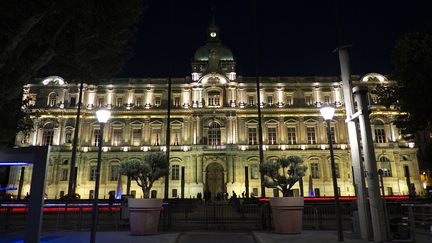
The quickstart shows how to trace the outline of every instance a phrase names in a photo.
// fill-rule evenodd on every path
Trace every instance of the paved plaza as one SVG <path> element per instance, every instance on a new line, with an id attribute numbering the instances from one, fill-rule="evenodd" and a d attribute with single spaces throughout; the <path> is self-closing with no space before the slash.
<path id="1" fill-rule="evenodd" d="M 285 242 L 296 243 L 323 242 L 328 243 L 338 242 L 336 232 L 332 231 L 312 231 L 305 230 L 301 234 L 295 235 L 290 235 L 276 234 L 269 231 L 232 232 L 220 231 L 181 232 L 163 233 L 157 235 L 143 236 L 131 236 L 128 231 L 104 232 L 97 232 L 97 242 L 102 243 L 114 243 L 118 242 L 123 243 L 140 243 L 144 242 L 149 243 L 225 243 L 287 243 Z M 46 243 L 68 243 L 87 242 L 91 236 L 89 232 L 48 232 L 42 234 L 41 242 Z M 23 238 L 22 234 L 0 234 L 0 243 L 19 243 L 23 242 Z M 349 243 L 353 243 L 372 242 L 358 239 L 352 234 L 345 232 L 345 237 L 344 242 Z M 418 235 L 415 242 L 422 243 L 432 242 L 432 235 L 424 234 Z"/>
<path id="2" fill-rule="evenodd" d="M 337 237 L 335 232 L 329 231 L 304 231 L 298 235 L 286 235 L 276 234 L 269 232 L 206 232 L 208 231 L 200 232 L 163 233 L 157 235 L 143 236 L 132 236 L 127 232 L 119 231 L 121 232 L 97 232 L 97 242 L 108 242 L 112 243 L 116 242 L 127 243 L 143 242 L 150 243 L 173 243 L 177 242 L 182 243 L 197 243 L 201 242 L 210 243 L 246 243 L 295 242 L 316 242 L 317 240 L 328 243 L 333 242 L 337 242 Z M 66 243 L 85 242 L 89 239 L 89 232 L 54 232 L 50 233 L 44 233 L 41 238 L 41 242 L 53 243 L 56 242 Z M 0 237 L 0 243 L 16 243 L 23 242 L 21 234 L 8 234 Z M 359 243 L 364 241 L 345 237 L 345 242 Z"/>

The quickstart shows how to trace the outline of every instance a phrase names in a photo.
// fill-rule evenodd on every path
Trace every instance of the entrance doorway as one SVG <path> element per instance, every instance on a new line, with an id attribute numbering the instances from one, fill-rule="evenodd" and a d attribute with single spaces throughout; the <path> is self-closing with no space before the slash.
<path id="1" fill-rule="evenodd" d="M 207 166 L 206 173 L 206 188 L 204 189 L 208 189 L 210 191 L 212 200 L 213 198 L 214 200 L 219 192 L 222 196 L 225 191 L 224 177 L 223 168 L 220 164 L 216 163 L 212 163 Z"/>

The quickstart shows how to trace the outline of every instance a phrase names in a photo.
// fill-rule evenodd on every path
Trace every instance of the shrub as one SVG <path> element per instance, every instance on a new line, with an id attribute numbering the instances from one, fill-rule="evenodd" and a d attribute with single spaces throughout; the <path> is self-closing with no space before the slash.
<path id="1" fill-rule="evenodd" d="M 276 188 L 281 191 L 284 197 L 291 196 L 293 195 L 292 188 L 299 179 L 304 176 L 307 169 L 307 166 L 303 164 L 303 158 L 296 156 L 289 156 L 286 158 L 280 158 L 275 161 L 267 161 L 263 162 L 260 166 L 260 171 L 264 178 L 263 183 L 266 187 L 271 188 Z"/>

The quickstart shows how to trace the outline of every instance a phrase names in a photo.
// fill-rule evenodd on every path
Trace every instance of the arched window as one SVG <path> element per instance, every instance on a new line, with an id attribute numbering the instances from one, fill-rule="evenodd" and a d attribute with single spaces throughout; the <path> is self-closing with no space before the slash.
<path id="1" fill-rule="evenodd" d="M 390 161 L 386 156 L 385 158 L 384 156 L 379 159 L 379 166 L 378 166 L 383 172 L 383 177 L 392 177 L 391 166 Z"/>
<path id="2" fill-rule="evenodd" d="M 210 123 L 208 133 L 208 144 L 211 145 L 220 145 L 221 143 L 221 133 L 220 126 L 217 122 L 213 121 L 214 122 Z"/>
<path id="3" fill-rule="evenodd" d="M 258 163 L 256 164 L 254 164 L 250 166 L 251 170 L 251 179 L 258 179 L 260 178 L 259 167 Z"/>
<path id="4" fill-rule="evenodd" d="M 48 99 L 48 106 L 52 107 L 56 105 L 57 100 L 56 97 L 57 99 L 57 94 L 53 92 L 49 94 Z"/>
<path id="5" fill-rule="evenodd" d="M 376 120 L 375 123 L 374 133 L 375 137 L 375 142 L 378 143 L 386 143 L 386 136 L 384 127 L 384 123 L 382 121 L 378 120 Z"/>
<path id="6" fill-rule="evenodd" d="M 47 124 L 44 128 L 42 140 L 42 145 L 44 146 L 51 145 L 53 144 L 54 126 L 51 122 L 50 124 Z"/>
<path id="7" fill-rule="evenodd" d="M 216 91 L 212 91 L 208 92 L 208 106 L 220 106 L 220 92 Z"/>
<path id="8" fill-rule="evenodd" d="M 110 166 L 110 173 L 109 171 L 110 175 L 109 175 L 110 177 L 110 181 L 117 181 L 119 179 L 120 173 L 120 165 L 116 163 L 115 163 Z"/>
<path id="9" fill-rule="evenodd" d="M 67 129 L 65 133 L 65 143 L 70 144 L 72 143 L 72 129 Z"/>

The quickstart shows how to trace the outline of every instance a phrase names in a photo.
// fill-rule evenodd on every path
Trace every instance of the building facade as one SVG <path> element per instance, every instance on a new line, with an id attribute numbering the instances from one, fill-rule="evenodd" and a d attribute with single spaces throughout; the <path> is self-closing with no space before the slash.
<path id="1" fill-rule="evenodd" d="M 109 191 L 116 191 L 119 180 L 119 164 L 126 160 L 141 160 L 146 153 L 166 150 L 166 134 L 167 106 L 171 105 L 171 118 L 169 196 L 191 198 L 208 188 L 214 195 L 219 192 L 235 192 L 239 195 L 248 190 L 250 194 L 261 195 L 259 166 L 257 105 L 262 107 L 263 146 L 265 160 L 271 160 L 290 155 L 297 155 L 303 158 L 308 168 L 303 181 L 304 195 L 327 196 L 333 195 L 326 125 L 318 110 L 321 105 L 332 104 L 336 106 L 336 114 L 331 124 L 335 153 L 338 186 L 343 196 L 355 196 L 341 82 L 338 77 L 259 77 L 261 99 L 257 101 L 256 78 L 239 76 L 236 72 L 236 63 L 231 50 L 221 44 L 218 27 L 213 22 L 208 29 L 208 38 L 205 44 L 196 51 L 192 63 L 192 72 L 190 77 L 172 79 L 171 100 L 168 100 L 168 78 L 116 79 L 85 83 L 78 142 L 77 164 L 78 170 L 76 191 L 83 198 L 93 198 L 99 130 L 95 112 L 100 106 L 112 110 L 112 115 L 105 128 L 103 145 L 100 198 L 108 197 Z M 79 86 L 65 81 L 59 77 L 49 77 L 37 83 L 24 86 L 24 99 L 30 100 L 24 109 L 33 117 L 34 129 L 29 133 L 20 132 L 16 138 L 16 146 L 52 145 L 46 188 L 48 198 L 58 198 L 67 193 L 71 154 L 79 91 Z M 378 105 L 375 98 L 371 96 L 372 128 L 378 167 L 383 170 L 385 195 L 408 195 L 406 168 L 410 171 L 410 180 L 420 193 L 419 169 L 414 145 L 405 141 L 392 121 L 399 114 L 397 110 Z M 373 73 L 362 76 L 353 76 L 353 85 L 366 85 L 371 89 L 382 83 L 395 84 L 383 75 Z M 152 197 L 164 197 L 164 179 L 160 179 L 154 186 L 151 193 Z M 138 197 L 142 197 L 142 192 L 133 181 L 131 192 Z M 26 173 L 23 193 L 29 192 L 30 173 Z M 11 183 L 16 184 L 18 167 L 11 170 Z M 278 195 L 273 189 L 266 189 L 266 196 Z M 300 193 L 298 182 L 295 188 L 295 195 Z M 126 178 L 121 183 L 126 189 Z"/>

